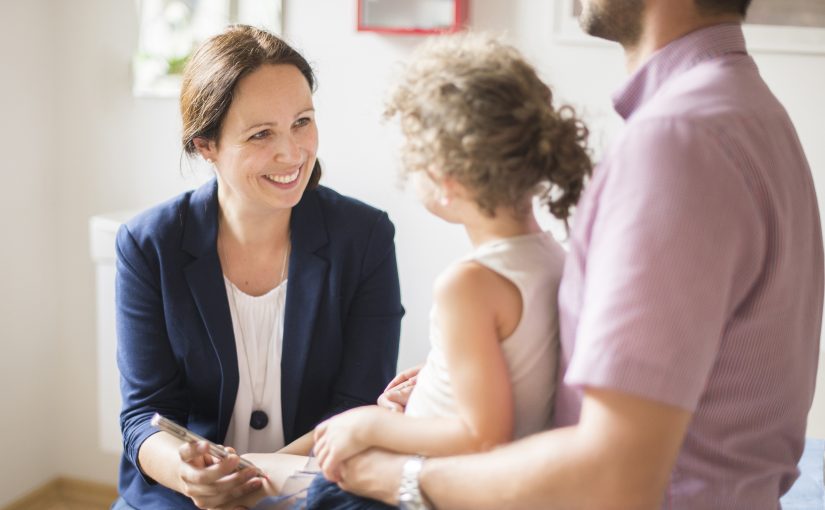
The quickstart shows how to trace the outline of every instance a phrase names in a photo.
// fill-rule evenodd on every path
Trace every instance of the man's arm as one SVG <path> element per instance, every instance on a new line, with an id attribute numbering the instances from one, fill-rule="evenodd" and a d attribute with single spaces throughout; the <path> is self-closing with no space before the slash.
<path id="1" fill-rule="evenodd" d="M 688 411 L 609 390 L 589 389 L 585 392 L 580 423 L 576 426 L 541 433 L 485 454 L 427 460 L 420 476 L 421 490 L 437 509 L 557 508 L 562 509 L 654 509 L 660 507 L 662 497 L 691 416 Z M 405 458 L 374 451 L 352 459 L 344 465 L 342 488 L 395 504 L 402 464 Z"/>

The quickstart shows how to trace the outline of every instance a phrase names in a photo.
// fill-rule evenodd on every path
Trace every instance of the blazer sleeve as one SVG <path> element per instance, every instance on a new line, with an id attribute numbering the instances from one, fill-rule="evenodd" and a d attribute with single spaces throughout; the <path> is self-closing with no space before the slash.
<path id="1" fill-rule="evenodd" d="M 165 323 L 159 263 L 140 248 L 128 227 L 124 225 L 119 229 L 116 239 L 116 301 L 117 361 L 121 376 L 122 409 L 120 419 L 123 441 L 124 454 L 139 470 L 138 452 L 144 440 L 157 431 L 150 423 L 152 415 L 157 412 L 179 423 L 186 423 L 186 404 L 188 400 L 182 372 L 173 353 Z M 143 475 L 148 484 L 155 482 Z"/>
<path id="2" fill-rule="evenodd" d="M 404 311 L 401 304 L 400 289 L 394 242 L 394 227 L 386 213 L 382 212 L 373 225 L 364 255 L 356 292 L 346 315 L 343 331 L 344 341 L 344 350 L 341 368 L 335 383 L 331 407 L 325 415 L 324 419 L 348 409 L 362 405 L 373 404 L 396 372 L 400 335 L 400 326 Z"/>

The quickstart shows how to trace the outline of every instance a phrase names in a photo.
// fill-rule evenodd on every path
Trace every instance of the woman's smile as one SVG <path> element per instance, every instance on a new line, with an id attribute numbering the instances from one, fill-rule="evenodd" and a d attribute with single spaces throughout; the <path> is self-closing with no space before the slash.
<path id="1" fill-rule="evenodd" d="M 290 189 L 299 183 L 299 177 L 304 166 L 303 164 L 290 173 L 265 174 L 263 177 L 268 183 L 282 189 Z"/>

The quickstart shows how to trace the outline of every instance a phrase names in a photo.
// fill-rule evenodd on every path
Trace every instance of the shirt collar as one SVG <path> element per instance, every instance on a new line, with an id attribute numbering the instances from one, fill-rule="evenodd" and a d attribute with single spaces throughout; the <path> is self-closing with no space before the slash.
<path id="1" fill-rule="evenodd" d="M 659 91 L 665 82 L 704 61 L 730 53 L 747 53 L 741 23 L 724 23 L 693 31 L 672 42 L 655 52 L 625 83 L 613 96 L 613 101 L 616 112 L 626 120 Z"/>

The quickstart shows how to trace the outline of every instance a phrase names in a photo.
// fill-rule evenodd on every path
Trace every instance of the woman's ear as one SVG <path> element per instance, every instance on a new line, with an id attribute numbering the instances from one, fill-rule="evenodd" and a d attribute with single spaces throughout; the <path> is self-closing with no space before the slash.
<path id="1" fill-rule="evenodd" d="M 217 156 L 217 148 L 215 142 L 211 140 L 201 137 L 197 137 L 193 139 L 193 143 L 195 147 L 199 153 L 205 160 L 209 162 L 213 162 Z"/>

